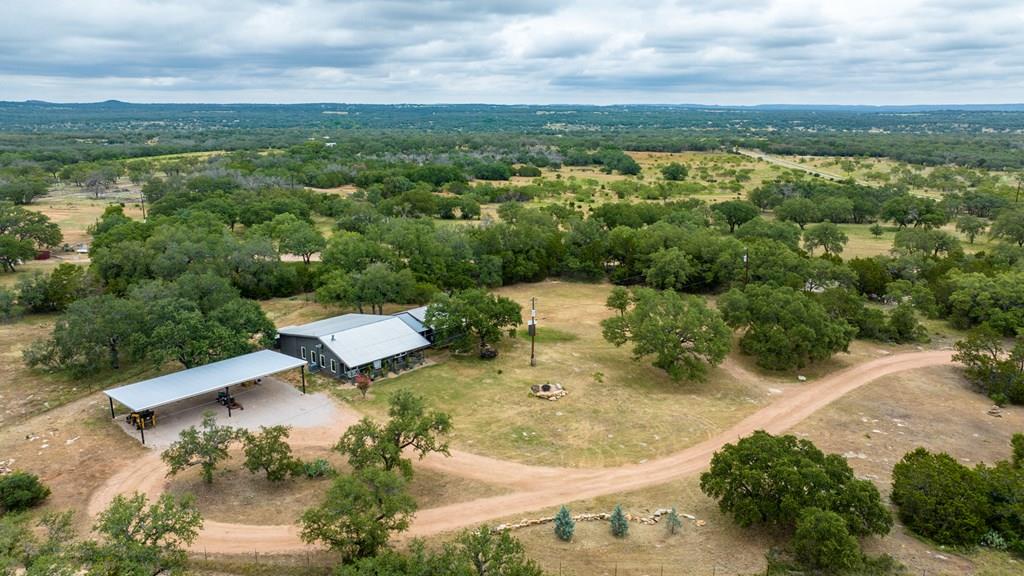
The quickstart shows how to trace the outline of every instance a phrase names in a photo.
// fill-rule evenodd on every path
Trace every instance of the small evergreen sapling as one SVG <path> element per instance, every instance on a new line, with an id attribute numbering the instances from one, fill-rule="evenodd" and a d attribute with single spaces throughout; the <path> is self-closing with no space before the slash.
<path id="1" fill-rule="evenodd" d="M 554 520 L 554 530 L 556 535 L 560 540 L 568 542 L 572 540 L 574 534 L 575 522 L 570 513 L 569 509 L 563 505 L 558 512 Z"/>
<path id="2" fill-rule="evenodd" d="M 627 519 L 620 505 L 616 505 L 610 519 L 611 531 L 614 536 L 621 538 L 627 536 L 629 528 Z"/>
<path id="3" fill-rule="evenodd" d="M 675 508 L 672 508 L 666 516 L 666 526 L 670 535 L 675 535 L 682 526 L 682 522 Z"/>

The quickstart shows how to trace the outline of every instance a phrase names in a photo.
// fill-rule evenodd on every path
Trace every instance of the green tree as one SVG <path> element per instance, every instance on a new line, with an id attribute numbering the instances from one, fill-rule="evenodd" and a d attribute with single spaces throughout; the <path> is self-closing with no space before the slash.
<path id="1" fill-rule="evenodd" d="M 660 171 L 664 179 L 670 181 L 681 181 L 686 179 L 688 175 L 688 168 L 684 165 L 678 162 L 672 162 L 661 167 Z"/>
<path id="2" fill-rule="evenodd" d="M 64 315 L 56 321 L 50 341 L 42 343 L 42 351 L 34 354 L 31 349 L 26 352 L 26 359 L 30 365 L 44 364 L 71 369 L 78 372 L 93 372 L 106 365 L 113 369 L 119 368 L 123 351 L 131 343 L 141 338 L 142 308 L 139 303 L 106 294 L 79 299 L 71 304 Z"/>
<path id="3" fill-rule="evenodd" d="M 955 343 L 953 360 L 965 365 L 964 376 L 973 386 L 1000 404 L 1008 401 L 1017 404 L 1024 404 L 1024 337 L 1018 336 L 1012 349 L 1007 353 L 1003 347 L 1003 340 L 999 333 L 986 324 L 979 328 L 971 331 L 966 338 Z"/>
<path id="4" fill-rule="evenodd" d="M 528 558 L 521 543 L 506 531 L 496 534 L 486 525 L 475 530 L 462 532 L 453 542 L 445 546 L 443 551 L 436 560 L 436 569 L 431 573 L 458 576 L 543 576 L 544 573 L 536 563 Z"/>
<path id="5" fill-rule="evenodd" d="M 679 247 L 665 248 L 650 255 L 650 264 L 645 273 L 646 283 L 653 288 L 662 289 L 683 290 L 693 277 L 699 273 L 700 269 L 692 257 Z"/>
<path id="6" fill-rule="evenodd" d="M 560 508 L 554 519 L 554 531 L 556 535 L 560 540 L 568 542 L 572 540 L 575 528 L 575 522 L 568 508 L 563 505 Z"/>
<path id="7" fill-rule="evenodd" d="M 948 305 L 950 322 L 956 327 L 962 329 L 987 324 L 993 329 L 1006 336 L 1014 336 L 1020 327 L 1024 325 L 1024 271 L 1013 271 L 997 272 L 991 275 L 980 273 L 960 273 L 954 269 L 948 276 Z"/>
<path id="8" fill-rule="evenodd" d="M 366 468 L 349 475 L 336 478 L 321 504 L 304 512 L 300 520 L 300 537 L 307 543 L 322 543 L 340 554 L 343 562 L 373 556 L 386 547 L 391 534 L 406 530 L 416 509 L 415 501 L 407 492 L 405 480 L 396 473 L 376 468 Z"/>
<path id="9" fill-rule="evenodd" d="M 849 533 L 846 523 L 840 515 L 830 511 L 811 507 L 803 510 L 797 520 L 792 544 L 796 558 L 802 565 L 813 570 L 819 570 L 831 574 L 844 573 L 858 568 L 864 562 L 857 539 Z"/>
<path id="10" fill-rule="evenodd" d="M 775 287 L 751 284 L 744 289 L 735 288 L 719 298 L 719 307 L 726 322 L 732 327 L 746 329 L 740 343 L 742 352 L 755 356 L 759 365 L 774 370 L 781 370 L 803 367 L 809 362 L 821 361 L 840 351 L 845 351 L 857 330 L 844 320 L 831 317 L 818 302 L 808 294 L 786 287 Z"/>
<path id="11" fill-rule="evenodd" d="M 606 301 L 606 307 L 617 311 L 620 317 L 623 317 L 633 301 L 632 293 L 626 288 L 619 286 L 613 286 Z"/>
<path id="12" fill-rule="evenodd" d="M 1024 209 L 1021 208 L 1005 209 L 997 216 L 992 225 L 990 231 L 990 237 L 1017 244 L 1019 246 L 1024 247 Z"/>
<path id="13" fill-rule="evenodd" d="M 438 342 L 450 342 L 455 349 L 467 350 L 475 343 L 481 353 L 487 345 L 497 344 L 503 331 L 522 324 L 521 305 L 506 297 L 493 295 L 482 289 L 470 289 L 452 295 L 438 294 L 428 308 L 424 324 L 433 327 Z"/>
<path id="14" fill-rule="evenodd" d="M 885 231 L 883 227 L 879 224 L 875 222 L 869 229 L 872 235 L 876 237 L 881 237 Z"/>
<path id="15" fill-rule="evenodd" d="M 290 428 L 278 425 L 269 427 L 260 427 L 259 433 L 255 434 L 246 433 L 242 437 L 245 458 L 244 465 L 251 473 L 264 472 L 268 480 L 275 482 L 283 481 L 288 475 L 294 473 L 301 464 L 292 454 L 291 448 L 286 440 L 289 436 Z"/>
<path id="16" fill-rule="evenodd" d="M 15 272 L 16 266 L 25 261 L 32 260 L 36 254 L 36 250 L 33 244 L 30 240 L 22 240 L 10 235 L 0 235 L 0 267 L 6 272 Z"/>
<path id="17" fill-rule="evenodd" d="M 411 460 L 402 457 L 405 450 L 409 450 L 418 455 L 420 459 L 433 452 L 449 455 L 448 443 L 444 438 L 453 430 L 449 414 L 437 411 L 428 411 L 424 399 L 408 390 L 398 390 L 389 400 L 388 422 L 383 426 L 366 417 L 347 429 L 334 449 L 348 456 L 349 464 L 356 470 L 378 467 L 386 471 L 399 470 L 405 478 L 410 479 L 413 473 Z"/>
<path id="18" fill-rule="evenodd" d="M 309 264 L 311 256 L 325 248 L 326 242 L 323 236 L 315 226 L 309 222 L 300 219 L 290 213 L 284 213 L 276 216 L 272 221 L 262 225 L 261 231 L 274 241 L 280 253 L 291 254 L 301 256 L 305 264 Z"/>
<path id="19" fill-rule="evenodd" d="M 969 243 L 974 244 L 976 237 L 984 232 L 987 227 L 987 223 L 984 219 L 968 214 L 964 214 L 959 217 L 956 222 L 956 230 L 967 236 Z"/>
<path id="20" fill-rule="evenodd" d="M 26 277 L 20 278 L 17 285 L 19 302 L 33 312 L 41 313 L 63 311 L 84 293 L 86 281 L 85 267 L 67 263 L 61 263 L 49 275 L 35 274 Z"/>
<path id="21" fill-rule="evenodd" d="M 100 513 L 93 528 L 103 539 L 103 543 L 92 551 L 92 562 L 98 574 L 155 574 L 163 571 L 182 567 L 186 560 L 184 547 L 194 542 L 204 522 L 190 495 L 179 499 L 169 494 L 162 494 L 152 505 L 144 494 L 135 493 L 131 496 L 117 495 L 106 509 Z"/>
<path id="22" fill-rule="evenodd" d="M 900 304 L 891 312 L 888 321 L 888 329 L 889 337 L 893 342 L 900 343 L 920 342 L 927 341 L 928 337 L 926 329 L 919 323 L 912 307 L 907 304 Z"/>
<path id="23" fill-rule="evenodd" d="M 759 217 L 750 220 L 738 227 L 735 234 L 736 238 L 743 240 L 767 239 L 779 242 L 794 251 L 798 249 L 801 237 L 801 232 L 799 228 L 791 223 L 772 220 L 772 221 Z"/>
<path id="24" fill-rule="evenodd" d="M 228 458 L 230 446 L 239 439 L 239 430 L 232 427 L 217 425 L 213 412 L 206 412 L 199 430 L 194 425 L 180 432 L 179 439 L 171 444 L 161 455 L 162 460 L 169 465 L 169 475 L 173 475 L 188 467 L 199 465 L 203 479 L 208 484 L 213 482 L 214 472 L 219 463 Z"/>
<path id="25" fill-rule="evenodd" d="M 914 532 L 942 544 L 970 546 L 976 545 L 987 530 L 986 519 L 988 504 L 981 479 L 976 472 L 962 465 L 947 454 L 933 454 L 922 447 L 906 454 L 893 470 L 892 502 L 898 507 L 900 520 Z"/>
<path id="26" fill-rule="evenodd" d="M 29 210 L 6 201 L 0 201 L 0 239 L 4 238 L 27 242 L 32 248 L 50 248 L 59 245 L 63 238 L 60 228 L 45 215 L 37 211 Z"/>
<path id="27" fill-rule="evenodd" d="M 824 222 L 808 227 L 804 233 L 804 246 L 811 254 L 816 248 L 821 247 L 827 255 L 836 255 L 841 254 L 845 245 L 848 241 L 848 237 L 837 225 L 830 222 Z"/>
<path id="28" fill-rule="evenodd" d="M 351 300 L 362 314 L 364 305 L 370 304 L 371 313 L 383 314 L 383 307 L 385 303 L 391 302 L 406 303 L 410 300 L 416 284 L 415 278 L 411 270 L 405 268 L 395 271 L 388 264 L 378 263 L 370 264 L 364 271 L 349 274 L 348 279 Z"/>
<path id="29" fill-rule="evenodd" d="M 16 471 L 0 477 L 0 512 L 19 512 L 37 506 L 51 494 L 50 489 L 40 482 L 39 478 L 35 475 L 24 471 Z"/>
<path id="30" fill-rule="evenodd" d="M 938 258 L 941 255 L 951 255 L 963 253 L 960 242 L 954 235 L 942 230 L 923 228 L 914 228 L 912 229 L 903 229 L 896 232 L 893 243 L 894 249 L 907 254 L 919 254 Z"/>
<path id="31" fill-rule="evenodd" d="M 882 505 L 879 493 L 870 481 L 856 479 L 847 462 L 841 456 L 833 454 L 825 455 L 810 442 L 790 435 L 773 436 L 763 431 L 758 431 L 734 444 L 727 444 L 713 456 L 710 469 L 701 475 L 701 490 L 718 501 L 721 512 L 731 514 L 736 523 L 744 527 L 764 524 L 785 529 L 794 527 L 802 511 L 810 506 L 832 511 L 842 516 L 850 532 L 857 535 L 886 534 L 892 526 L 892 520 L 887 509 Z"/>
<path id="32" fill-rule="evenodd" d="M 610 524 L 612 535 L 618 538 L 622 538 L 628 535 L 629 525 L 621 506 L 622 505 L 616 505 L 610 517 Z"/>
<path id="33" fill-rule="evenodd" d="M 737 227 L 757 217 L 759 211 L 756 205 L 749 202 L 738 200 L 731 200 L 717 203 L 712 205 L 711 209 L 723 223 L 729 227 L 729 232 L 733 233 Z"/>
<path id="34" fill-rule="evenodd" d="M 634 290 L 633 308 L 620 315 L 601 321 L 604 338 L 618 347 L 632 341 L 634 360 L 650 355 L 655 355 L 654 366 L 666 371 L 674 379 L 700 379 L 706 372 L 706 365 L 716 366 L 722 362 L 730 349 L 730 331 L 718 312 L 707 307 L 703 300 L 695 296 L 685 296 L 671 291 L 659 292 L 649 289 Z"/>
<path id="35" fill-rule="evenodd" d="M 812 200 L 800 197 L 785 200 L 775 208 L 775 213 L 777 218 L 782 221 L 792 222 L 798 225 L 802 231 L 808 223 L 817 222 L 820 218 L 817 206 Z"/>
<path id="36" fill-rule="evenodd" d="M 666 515 L 666 528 L 670 535 L 675 535 L 682 527 L 682 521 L 674 506 Z"/>

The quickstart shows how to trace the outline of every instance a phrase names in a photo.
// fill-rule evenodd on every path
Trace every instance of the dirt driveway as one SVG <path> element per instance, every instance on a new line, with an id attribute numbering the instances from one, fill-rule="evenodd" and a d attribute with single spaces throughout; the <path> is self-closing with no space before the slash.
<path id="1" fill-rule="evenodd" d="M 424 536 L 446 532 L 504 517 L 598 496 L 629 491 L 695 474 L 706 468 L 713 454 L 725 444 L 762 429 L 775 434 L 786 431 L 818 410 L 853 390 L 883 376 L 909 370 L 952 363 L 952 351 L 930 351 L 898 354 L 866 362 L 785 393 L 772 403 L 723 432 L 678 453 L 645 463 L 605 469 L 571 469 L 534 466 L 504 461 L 455 450 L 450 458 L 430 456 L 417 465 L 462 477 L 482 480 L 516 489 L 513 493 L 419 511 L 406 537 Z M 259 526 L 207 521 L 193 549 L 221 553 L 245 553 L 257 549 L 265 553 L 287 553 L 305 549 L 295 525 Z M 113 476 L 89 499 L 89 515 L 98 514 L 117 493 L 140 491 L 154 497 L 164 490 L 166 470 L 154 451 L 136 465 Z M 330 445 L 359 415 L 350 409 L 342 409 L 342 415 L 330 426 L 294 430 L 293 445 Z"/>

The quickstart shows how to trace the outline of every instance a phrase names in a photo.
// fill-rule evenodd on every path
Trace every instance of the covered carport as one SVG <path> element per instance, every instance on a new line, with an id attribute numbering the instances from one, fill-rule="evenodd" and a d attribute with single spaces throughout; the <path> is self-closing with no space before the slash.
<path id="1" fill-rule="evenodd" d="M 116 418 L 114 401 L 128 408 L 135 414 L 223 389 L 230 397 L 230 387 L 300 367 L 302 376 L 302 392 L 305 393 L 305 360 L 268 350 L 264 350 L 216 362 L 104 391 L 110 402 L 111 417 Z M 145 442 L 145 426 L 139 429 L 143 445 Z M 228 403 L 228 416 L 231 417 L 231 407 Z"/>

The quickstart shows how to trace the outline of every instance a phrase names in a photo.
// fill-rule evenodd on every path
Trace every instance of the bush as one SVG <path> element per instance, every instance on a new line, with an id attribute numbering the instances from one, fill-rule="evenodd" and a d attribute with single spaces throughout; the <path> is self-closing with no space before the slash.
<path id="1" fill-rule="evenodd" d="M 309 462 L 302 462 L 302 471 L 307 478 L 316 478 L 335 475 L 335 471 L 330 463 L 325 459 L 319 458 Z"/>
<path id="2" fill-rule="evenodd" d="M 568 508 L 563 505 L 555 517 L 554 524 L 554 532 L 559 539 L 567 542 L 572 540 L 574 534 L 575 522 Z"/>
<path id="3" fill-rule="evenodd" d="M 986 531 L 986 513 L 988 505 L 983 483 L 977 472 L 962 465 L 947 454 L 933 454 L 921 447 L 907 454 L 893 469 L 892 501 L 898 507 L 900 519 L 911 530 L 940 544 L 966 546 L 978 545 Z"/>
<path id="4" fill-rule="evenodd" d="M 628 521 L 620 505 L 616 505 L 610 518 L 611 531 L 614 536 L 620 538 L 627 536 L 629 528 Z"/>
<path id="5" fill-rule="evenodd" d="M 41 483 L 36 475 L 21 471 L 17 471 L 0 478 L 0 511 L 7 512 L 18 512 L 36 506 L 50 495 L 50 489 Z"/>
<path id="6" fill-rule="evenodd" d="M 672 508 L 666 516 L 666 525 L 668 533 L 674 535 L 682 526 L 682 522 L 680 517 L 675 508 Z"/>
<path id="7" fill-rule="evenodd" d="M 857 539 L 849 533 L 844 519 L 836 513 L 811 507 L 803 510 L 797 522 L 792 544 L 796 558 L 802 565 L 812 569 L 836 573 L 852 570 L 860 565 L 862 557 Z"/>
<path id="8" fill-rule="evenodd" d="M 791 435 L 773 436 L 763 431 L 759 431 L 735 444 L 728 444 L 713 456 L 709 470 L 701 475 L 701 489 L 707 495 L 717 499 L 721 510 L 732 515 L 737 524 L 744 527 L 762 524 L 788 529 L 793 527 L 804 509 L 813 507 L 836 512 L 842 516 L 850 533 L 857 535 L 887 534 L 892 524 L 890 513 L 882 504 L 878 491 L 870 481 L 857 479 L 846 461 L 840 455 L 823 453 L 812 443 Z"/>

